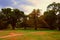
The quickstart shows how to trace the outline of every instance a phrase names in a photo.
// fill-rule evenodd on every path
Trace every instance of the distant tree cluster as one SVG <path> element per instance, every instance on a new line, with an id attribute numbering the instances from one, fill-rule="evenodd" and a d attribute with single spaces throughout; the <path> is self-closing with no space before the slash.
<path id="1" fill-rule="evenodd" d="M 4 8 L 1 9 L 0 14 L 0 30 L 5 29 L 10 29 L 10 28 L 14 30 L 14 29 L 19 28 L 29 29 L 33 29 L 37 30 L 41 28 L 44 28 L 53 30 L 57 29 L 55 30 L 60 30 L 60 3 L 57 3 L 53 2 L 53 3 L 48 5 L 47 8 L 47 10 L 42 14 L 44 15 L 39 15 L 41 14 L 40 9 L 35 10 L 37 9 L 33 9 L 33 10 L 29 15 L 25 15 L 24 12 L 18 9 Z"/>

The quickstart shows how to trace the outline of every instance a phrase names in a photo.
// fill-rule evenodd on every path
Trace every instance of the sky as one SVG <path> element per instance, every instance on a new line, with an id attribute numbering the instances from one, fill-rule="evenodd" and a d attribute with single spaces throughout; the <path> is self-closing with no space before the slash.
<path id="1" fill-rule="evenodd" d="M 44 11 L 46 11 L 47 6 L 52 3 L 54 2 L 59 3 L 60 3 L 60 0 L 0 0 L 0 9 L 3 8 L 15 8 L 20 9 L 20 10 L 25 12 L 26 16 L 27 15 L 32 12 L 33 9 L 40 9 L 41 13 L 43 14 Z"/>

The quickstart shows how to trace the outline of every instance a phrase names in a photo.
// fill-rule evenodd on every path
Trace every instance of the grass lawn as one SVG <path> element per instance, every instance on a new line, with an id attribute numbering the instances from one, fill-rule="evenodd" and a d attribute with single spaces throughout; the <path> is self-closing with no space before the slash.
<path id="1" fill-rule="evenodd" d="M 9 35 L 11 33 L 19 34 L 23 34 L 24 35 L 13 36 L 4 38 L 0 38 L 0 40 L 60 40 L 60 31 L 54 31 L 50 30 L 46 31 L 45 29 L 45 31 L 41 31 L 37 30 L 38 31 L 34 30 L 2 30 L 4 31 L 0 31 L 0 37 Z"/>

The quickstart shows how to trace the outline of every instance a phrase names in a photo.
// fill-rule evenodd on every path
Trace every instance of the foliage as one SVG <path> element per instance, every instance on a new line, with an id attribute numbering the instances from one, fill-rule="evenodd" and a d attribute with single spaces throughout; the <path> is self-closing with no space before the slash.
<path id="1" fill-rule="evenodd" d="M 56 3 L 54 2 L 52 3 L 47 6 L 47 10 L 45 11 L 43 15 L 39 15 L 41 14 L 40 9 L 35 10 L 37 9 L 33 9 L 33 10 L 29 15 L 25 15 L 24 12 L 18 9 L 4 8 L 1 9 L 0 14 L 0 29 L 8 29 L 9 28 L 9 24 L 10 24 L 12 29 L 18 28 L 31 29 L 35 29 L 36 30 L 42 28 L 55 29 L 56 29 L 60 30 L 60 3 Z"/>

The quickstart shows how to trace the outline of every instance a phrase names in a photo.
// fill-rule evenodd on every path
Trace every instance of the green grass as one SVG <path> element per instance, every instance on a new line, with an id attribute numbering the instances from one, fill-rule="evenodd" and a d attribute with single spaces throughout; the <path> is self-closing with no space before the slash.
<path id="1" fill-rule="evenodd" d="M 14 38 L 17 40 L 60 40 L 60 31 L 52 30 L 54 31 L 50 30 L 40 30 L 42 31 L 38 30 L 5 30 L 1 32 L 0 31 L 0 36 L 8 35 L 10 32 L 19 33 L 23 32 L 21 33 L 25 34 L 21 36 L 18 36 L 7 38 L 2 39 L 4 38 L 0 38 L 0 40 L 14 40 Z M 44 33 L 45 33 L 45 34 L 44 35 Z"/>

